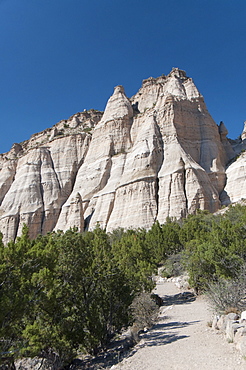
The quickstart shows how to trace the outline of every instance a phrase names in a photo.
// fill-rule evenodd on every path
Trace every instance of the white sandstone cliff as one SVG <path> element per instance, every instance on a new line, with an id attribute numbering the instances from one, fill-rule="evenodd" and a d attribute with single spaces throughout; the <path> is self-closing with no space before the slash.
<path id="1" fill-rule="evenodd" d="M 191 79 L 187 77 L 184 71 L 174 68 L 169 75 L 145 80 L 137 94 L 130 99 L 126 97 L 123 86 L 117 86 L 106 107 L 104 114 L 94 111 L 79 113 L 73 116 L 67 121 L 62 121 L 53 127 L 33 136 L 21 145 L 15 144 L 10 152 L 0 156 L 0 228 L 6 241 L 20 235 L 24 222 L 29 226 L 31 237 L 54 230 L 66 230 L 75 225 L 80 232 L 85 228 L 93 229 L 97 223 L 108 230 L 119 227 L 130 228 L 144 227 L 149 228 L 157 219 L 163 224 L 167 217 L 183 217 L 199 208 L 214 212 L 222 206 L 220 196 L 223 192 L 226 182 L 226 165 L 235 153 L 226 137 L 227 133 L 224 125 L 217 126 L 207 111 L 203 98 Z M 245 191 L 240 191 L 239 198 Z"/>

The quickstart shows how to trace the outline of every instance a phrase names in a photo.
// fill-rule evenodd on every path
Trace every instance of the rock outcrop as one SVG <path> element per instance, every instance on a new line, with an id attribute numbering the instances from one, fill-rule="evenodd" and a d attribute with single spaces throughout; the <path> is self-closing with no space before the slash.
<path id="1" fill-rule="evenodd" d="M 222 205 L 228 205 L 232 203 L 238 202 L 243 199 L 246 199 L 246 152 L 243 150 L 236 160 L 232 163 L 228 167 L 226 171 L 227 182 L 223 193 L 222 194 Z"/>
<path id="2" fill-rule="evenodd" d="M 29 232 L 31 237 L 35 237 L 40 233 L 44 234 L 53 230 L 57 222 L 62 206 L 72 192 L 73 187 L 77 172 L 87 153 L 91 139 L 91 134 L 88 133 L 88 128 L 93 128 L 100 119 L 102 115 L 96 112 L 86 112 L 81 114 L 77 114 L 66 121 L 61 121 L 51 129 L 32 136 L 30 140 L 19 145 L 14 144 L 10 152 L 1 155 L 0 162 L 1 169 L 0 176 L 0 197 L 1 201 L 0 212 L 0 229 L 4 236 L 5 241 L 12 239 L 21 234 L 23 224 L 26 223 L 29 227 Z M 83 215 L 82 208 L 74 212 Z M 79 224 L 75 222 L 73 226 L 83 225 L 83 219 Z M 77 121 L 75 129 L 71 130 L 70 125 L 72 126 Z M 41 145 L 38 140 L 42 141 Z M 67 133 L 63 133 L 66 129 Z"/>
<path id="3" fill-rule="evenodd" d="M 60 122 L 51 128 L 34 135 L 26 142 L 14 145 L 9 153 L 1 154 L 0 159 L 0 229 L 4 235 L 5 242 L 20 235 L 24 222 L 29 226 L 31 237 L 54 230 L 65 230 L 76 225 L 81 232 L 84 228 L 91 229 L 98 224 L 109 230 L 119 227 L 130 228 L 144 227 L 148 228 L 157 220 L 163 224 L 167 217 L 183 217 L 199 208 L 215 212 L 221 207 L 221 195 L 227 182 L 227 197 L 234 199 L 229 190 L 230 182 L 229 168 L 226 176 L 226 165 L 236 154 L 226 137 L 227 131 L 223 123 L 217 126 L 207 110 L 204 100 L 191 79 L 187 77 L 185 72 L 174 68 L 169 75 L 144 80 L 141 88 L 131 99 L 127 98 L 123 86 L 117 86 L 107 105 L 104 113 L 91 110 L 76 114 L 68 120 Z M 244 195 L 242 190 L 238 196 Z"/>
<path id="4" fill-rule="evenodd" d="M 212 329 L 220 331 L 224 335 L 226 340 L 230 343 L 234 343 L 236 349 L 240 352 L 242 356 L 246 357 L 246 311 L 242 311 L 240 316 L 232 311 L 229 314 L 215 315 L 212 322 Z"/>

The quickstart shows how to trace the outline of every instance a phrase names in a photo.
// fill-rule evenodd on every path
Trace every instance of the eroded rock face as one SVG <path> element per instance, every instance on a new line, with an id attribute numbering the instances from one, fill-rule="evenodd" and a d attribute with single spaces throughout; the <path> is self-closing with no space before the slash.
<path id="1" fill-rule="evenodd" d="M 243 131 L 241 135 L 241 139 L 244 140 L 246 139 L 246 122 L 245 120 L 244 125 Z"/>
<path id="2" fill-rule="evenodd" d="M 231 164 L 226 171 L 227 178 L 227 182 L 223 193 L 222 202 L 223 205 L 226 205 L 240 201 L 242 199 L 246 199 L 246 152 L 243 151 L 236 161 Z"/>
<path id="3" fill-rule="evenodd" d="M 87 153 L 91 139 L 91 135 L 81 129 L 75 134 L 70 134 L 67 136 L 60 135 L 55 139 L 52 140 L 48 137 L 46 142 L 42 146 L 32 147 L 30 143 L 24 143 L 24 150 L 21 150 L 21 155 L 19 158 L 17 153 L 15 159 L 8 159 L 11 153 L 2 156 L 2 168 L 0 174 L 0 197 L 1 201 L 0 210 L 0 229 L 4 236 L 4 241 L 12 239 L 21 234 L 24 223 L 28 225 L 30 237 L 34 238 L 40 233 L 44 234 L 53 230 L 57 222 L 62 206 L 72 192 L 73 187 L 77 172 Z M 75 222 L 73 226 L 77 226 L 82 225 L 79 229 L 83 228 L 83 219 L 79 224 Z M 54 127 L 54 132 L 58 127 Z"/>
<path id="4" fill-rule="evenodd" d="M 199 208 L 213 212 L 219 209 L 221 205 L 220 197 L 226 182 L 225 166 L 235 153 L 226 137 L 227 132 L 224 125 L 217 126 L 207 111 L 203 98 L 190 78 L 186 76 L 185 72 L 175 68 L 169 75 L 145 80 L 138 93 L 130 99 L 126 97 L 123 86 L 117 86 L 107 105 L 103 115 L 96 111 L 79 113 L 73 116 L 67 121 L 62 121 L 53 127 L 33 136 L 21 146 L 15 145 L 10 153 L 0 156 L 0 229 L 3 233 L 5 240 L 13 239 L 21 233 L 23 222 L 29 226 L 31 237 L 53 230 L 66 230 L 71 227 L 76 226 L 80 232 L 85 228 L 93 229 L 97 223 L 108 230 L 119 227 L 130 228 L 144 227 L 149 228 L 156 219 L 163 223 L 167 217 L 183 217 Z"/>

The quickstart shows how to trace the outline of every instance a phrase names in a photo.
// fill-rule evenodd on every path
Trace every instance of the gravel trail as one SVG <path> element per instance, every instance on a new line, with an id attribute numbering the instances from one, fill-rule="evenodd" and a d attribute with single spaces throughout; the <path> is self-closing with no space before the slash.
<path id="1" fill-rule="evenodd" d="M 165 305 L 161 307 L 159 322 L 148 332 L 142 336 L 141 340 L 128 357 L 118 364 L 113 366 L 111 370 L 191 370 L 195 369 L 204 370 L 246 370 L 246 360 L 242 358 L 233 345 L 228 343 L 222 334 L 209 328 L 207 324 L 211 319 L 212 314 L 204 297 L 199 297 L 195 299 L 192 297 L 183 298 L 174 283 L 166 282 L 157 284 L 155 292 L 164 298 Z"/>

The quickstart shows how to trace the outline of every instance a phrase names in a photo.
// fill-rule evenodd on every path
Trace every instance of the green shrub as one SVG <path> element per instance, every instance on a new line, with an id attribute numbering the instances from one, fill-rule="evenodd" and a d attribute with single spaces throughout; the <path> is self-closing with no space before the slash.
<path id="1" fill-rule="evenodd" d="M 143 293 L 138 294 L 134 299 L 130 307 L 130 311 L 133 319 L 134 324 L 141 330 L 145 328 L 151 328 L 157 320 L 159 312 L 159 307 L 154 301 L 151 297 L 150 293 L 143 292 Z"/>
<path id="2" fill-rule="evenodd" d="M 178 254 L 174 254 L 168 257 L 164 263 L 162 272 L 162 276 L 168 278 L 182 275 L 184 272 L 184 270 L 182 260 L 182 253 L 176 253 Z"/>
<path id="3" fill-rule="evenodd" d="M 92 128 L 90 127 L 84 127 L 83 130 L 86 134 L 87 133 L 91 134 Z"/>
<path id="4" fill-rule="evenodd" d="M 206 293 L 210 301 L 212 306 L 217 313 L 241 312 L 246 309 L 246 273 L 242 269 L 236 278 L 232 279 L 220 279 L 216 282 L 208 284 L 208 289 L 207 287 Z"/>

